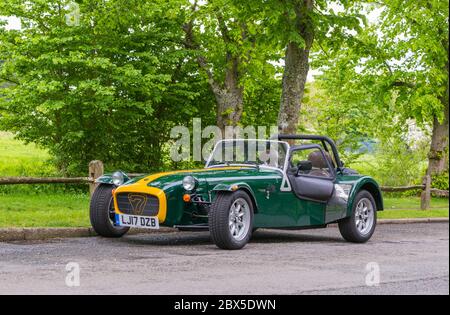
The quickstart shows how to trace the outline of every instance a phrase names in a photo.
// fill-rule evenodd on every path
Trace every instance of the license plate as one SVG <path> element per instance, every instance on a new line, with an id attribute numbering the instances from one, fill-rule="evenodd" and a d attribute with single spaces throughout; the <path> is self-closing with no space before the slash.
<path id="1" fill-rule="evenodd" d="M 120 214 L 116 214 L 116 225 L 130 227 L 134 227 L 150 229 L 159 229 L 159 222 L 158 217 L 139 216 L 135 215 Z"/>

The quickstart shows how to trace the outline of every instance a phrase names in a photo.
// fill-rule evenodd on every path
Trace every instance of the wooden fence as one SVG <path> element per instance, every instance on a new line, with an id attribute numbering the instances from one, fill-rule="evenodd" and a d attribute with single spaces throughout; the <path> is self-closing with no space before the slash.
<path id="1" fill-rule="evenodd" d="M 31 184 L 52 184 L 56 183 L 67 184 L 89 184 L 91 196 L 96 187 L 95 179 L 103 175 L 104 171 L 104 167 L 102 162 L 98 160 L 89 162 L 89 171 L 87 177 L 73 177 L 75 178 L 62 177 L 0 177 L 0 185 Z M 427 175 L 424 177 L 422 185 L 405 186 L 395 187 L 382 186 L 380 187 L 383 192 L 402 192 L 414 190 L 421 190 L 421 209 L 425 210 L 429 208 L 432 194 L 441 197 L 449 197 L 449 190 L 440 190 L 431 188 L 431 177 Z M 134 177 L 144 175 L 143 173 L 128 173 L 127 176 Z"/>

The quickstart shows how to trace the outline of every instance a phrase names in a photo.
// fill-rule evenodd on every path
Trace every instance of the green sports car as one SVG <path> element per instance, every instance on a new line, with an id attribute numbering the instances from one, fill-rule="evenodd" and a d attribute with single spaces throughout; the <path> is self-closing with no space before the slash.
<path id="1" fill-rule="evenodd" d="M 161 226 L 175 227 L 181 230 L 209 230 L 213 242 L 219 247 L 225 249 L 240 249 L 248 243 L 256 228 L 289 229 L 322 228 L 331 223 L 338 223 L 340 232 L 346 240 L 359 243 L 368 241 L 374 233 L 378 211 L 383 209 L 382 195 L 378 185 L 372 177 L 360 175 L 355 171 L 344 167 L 340 159 L 334 142 L 328 137 L 312 135 L 278 135 L 270 140 L 231 139 L 219 141 L 215 146 L 203 169 L 175 171 L 148 175 L 131 179 L 123 171 L 100 177 L 96 181 L 98 185 L 91 199 L 90 216 L 92 226 L 99 235 L 107 237 L 121 237 L 132 227 L 157 229 Z"/>

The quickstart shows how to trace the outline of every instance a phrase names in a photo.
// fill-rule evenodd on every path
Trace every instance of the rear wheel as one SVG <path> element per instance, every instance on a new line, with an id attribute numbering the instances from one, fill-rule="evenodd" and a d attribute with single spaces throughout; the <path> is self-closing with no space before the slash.
<path id="1" fill-rule="evenodd" d="M 120 237 L 127 233 L 130 227 L 125 227 L 115 226 L 114 222 L 115 220 L 115 216 L 113 198 L 112 194 L 113 186 L 110 185 L 100 184 L 95 190 L 92 196 L 90 204 L 90 218 L 91 224 L 97 234 L 106 237 Z"/>
<path id="2" fill-rule="evenodd" d="M 241 249 L 248 243 L 252 235 L 253 217 L 253 205 L 251 200 L 246 192 L 239 190 L 235 192 L 219 192 L 215 201 L 212 205 L 209 214 L 209 228 L 212 240 L 219 248 L 226 249 Z"/>
<path id="3" fill-rule="evenodd" d="M 375 202 L 372 195 L 367 190 L 361 190 L 356 196 L 353 205 L 351 216 L 340 221 L 338 225 L 342 236 L 348 241 L 358 243 L 363 243 L 368 241 L 374 233 L 377 221 L 377 211 Z"/>

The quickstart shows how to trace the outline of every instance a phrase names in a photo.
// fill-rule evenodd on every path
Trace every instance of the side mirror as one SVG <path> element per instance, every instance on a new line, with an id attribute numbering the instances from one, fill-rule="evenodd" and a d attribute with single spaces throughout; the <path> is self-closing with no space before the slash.
<path id="1" fill-rule="evenodd" d="M 308 160 L 303 160 L 305 161 L 300 161 L 297 165 L 297 174 L 298 176 L 300 172 L 307 172 L 312 170 L 312 162 Z"/>

